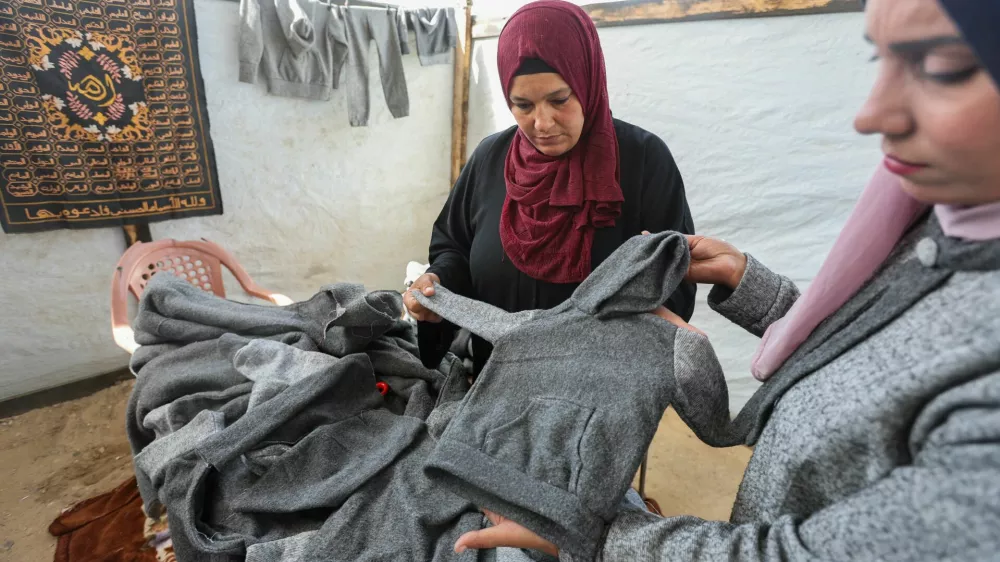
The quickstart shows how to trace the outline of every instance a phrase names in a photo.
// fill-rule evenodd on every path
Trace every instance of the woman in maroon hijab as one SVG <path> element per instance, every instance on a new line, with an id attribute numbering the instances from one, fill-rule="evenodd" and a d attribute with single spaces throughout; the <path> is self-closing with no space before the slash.
<path id="1" fill-rule="evenodd" d="M 525 6 L 513 15 L 498 38 L 498 66 L 505 97 L 518 126 L 484 139 L 469 160 L 434 226 L 430 247 L 430 269 L 410 287 L 432 295 L 434 281 L 460 294 L 513 312 L 554 307 L 567 300 L 579 283 L 626 240 L 645 231 L 672 230 L 690 234 L 695 232 L 681 177 L 667 146 L 656 135 L 611 117 L 604 60 L 595 26 L 583 9 L 563 1 L 544 0 Z M 426 310 L 408 292 L 404 298 L 409 312 L 421 322 L 419 329 L 421 353 L 426 364 L 436 365 L 451 344 L 456 329 Z M 694 309 L 695 285 L 685 283 L 664 305 L 686 321 Z M 474 372 L 479 373 L 491 351 L 487 342 L 473 338 Z"/>

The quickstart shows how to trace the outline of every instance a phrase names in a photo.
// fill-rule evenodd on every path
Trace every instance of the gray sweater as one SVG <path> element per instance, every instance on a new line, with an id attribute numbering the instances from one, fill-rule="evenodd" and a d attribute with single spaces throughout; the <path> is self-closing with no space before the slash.
<path id="1" fill-rule="evenodd" d="M 346 27 L 340 17 L 325 4 L 314 0 L 241 0 L 240 6 L 239 75 L 240 82 L 255 83 L 262 77 L 270 94 L 318 100 L 328 100 L 339 83 L 339 76 L 348 52 Z"/>
<path id="2" fill-rule="evenodd" d="M 968 243 L 945 237 L 932 217 L 904 240 L 885 268 L 839 311 L 821 325 L 797 353 L 758 391 L 734 422 L 756 448 L 743 480 L 730 522 L 708 521 L 693 517 L 660 518 L 640 512 L 623 512 L 608 529 L 601 559 L 606 561 L 685 560 L 773 561 L 780 560 L 997 560 L 1000 556 L 1000 241 Z M 789 280 L 774 274 L 751 258 L 744 279 L 733 293 L 716 288 L 709 299 L 715 310 L 757 335 L 786 313 L 799 294 Z"/>
<path id="3" fill-rule="evenodd" d="M 489 362 L 438 443 L 425 468 L 431 478 L 478 505 L 519 522 L 581 559 L 594 559 L 599 549 L 599 538 L 616 513 L 666 408 L 671 405 L 702 439 L 712 443 L 731 442 L 727 390 L 718 361 L 704 337 L 679 328 L 650 313 L 673 294 L 688 269 L 689 251 L 685 237 L 673 231 L 629 239 L 587 278 L 564 304 L 549 310 L 512 313 L 454 294 L 439 285 L 431 298 L 415 292 L 415 298 L 446 319 L 491 342 L 495 346 Z"/>

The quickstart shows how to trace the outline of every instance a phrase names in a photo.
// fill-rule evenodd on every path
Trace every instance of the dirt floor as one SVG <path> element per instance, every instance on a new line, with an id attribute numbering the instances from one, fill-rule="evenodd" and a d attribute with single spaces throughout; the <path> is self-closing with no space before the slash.
<path id="1" fill-rule="evenodd" d="M 131 456 L 124 429 L 125 410 L 132 383 L 125 382 L 80 399 L 32 411 L 0 421 L 0 560 L 15 562 L 47 562 L 52 560 L 55 541 L 47 532 L 48 526 L 64 508 L 111 489 L 131 476 Z"/>
<path id="2" fill-rule="evenodd" d="M 48 526 L 61 510 L 85 499 L 112 489 L 131 475 L 131 457 L 124 430 L 125 406 L 132 384 L 124 382 L 86 397 L 0 420 L 0 561 L 23 562 L 47 562 L 52 560 L 55 541 L 47 532 Z M 646 492 L 658 501 L 666 515 L 690 514 L 712 519 L 727 519 L 741 477 L 750 455 L 747 448 L 713 449 L 700 442 L 672 412 L 667 412 L 651 449 Z"/>

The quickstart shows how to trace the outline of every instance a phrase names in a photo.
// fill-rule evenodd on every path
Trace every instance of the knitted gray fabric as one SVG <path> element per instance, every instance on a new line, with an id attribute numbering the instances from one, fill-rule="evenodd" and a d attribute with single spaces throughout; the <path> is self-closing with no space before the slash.
<path id="1" fill-rule="evenodd" d="M 187 424 L 176 431 L 164 437 L 158 439 L 141 451 L 134 459 L 135 470 L 151 483 L 155 490 L 163 486 L 163 473 L 167 464 L 174 459 L 195 449 L 207 438 L 225 428 L 225 415 L 219 412 L 210 410 L 204 410 L 197 415 Z"/>
<path id="2" fill-rule="evenodd" d="M 223 426 L 227 425 L 245 413 L 249 400 L 249 393 L 254 385 L 249 382 L 225 390 L 202 392 L 183 397 L 154 409 L 147 414 L 142 424 L 145 429 L 153 431 L 156 439 L 170 435 L 187 425 L 197 416 L 206 411 L 221 412 L 224 416 Z"/>
<path id="3" fill-rule="evenodd" d="M 348 52 L 346 31 L 343 21 L 333 16 L 327 4 L 310 0 L 240 0 L 240 33 L 239 50 L 240 64 L 239 81 L 254 84 L 262 77 L 271 94 L 319 100 L 329 100 L 333 89 L 338 87 L 340 72 Z"/>
<path id="4" fill-rule="evenodd" d="M 179 557 L 184 553 L 183 560 L 233 560 L 245 556 L 247 547 L 258 542 L 268 542 L 319 528 L 324 520 L 309 512 L 275 514 L 242 512 L 232 506 L 244 497 L 258 479 L 254 469 L 243 460 L 243 455 L 264 443 L 286 440 L 275 436 L 277 432 L 289 432 L 290 427 L 306 428 L 326 420 L 336 423 L 377 407 L 381 399 L 375 388 L 370 363 L 364 355 L 356 354 L 340 359 L 327 356 L 328 361 L 315 363 L 311 373 L 279 395 L 250 410 L 236 422 L 204 439 L 193 451 L 167 464 L 159 498 L 167 510 L 173 540 Z M 322 464 L 301 467 L 299 476 L 307 482 L 320 478 L 326 469 Z M 227 350 L 231 360 L 243 349 Z M 252 355 L 267 351 L 260 348 L 251 350 Z"/>
<path id="5" fill-rule="evenodd" d="M 452 493 L 426 476 L 422 469 L 436 443 L 422 427 L 408 448 L 388 466 L 350 495 L 325 522 L 311 542 L 302 560 L 310 562 L 426 562 L 472 562 L 489 558 L 488 554 L 470 550 L 458 555 L 454 551 L 454 544 L 463 533 L 483 528 L 483 516 L 469 500 Z"/>
<path id="6" fill-rule="evenodd" d="M 758 391 L 736 420 L 755 446 L 729 522 L 708 521 L 694 517 L 657 518 L 636 512 L 622 513 L 609 529 L 601 558 L 607 561 L 781 561 L 785 560 L 930 561 L 996 560 L 1000 547 L 1000 349 L 1000 241 L 966 242 L 944 236 L 933 216 L 902 242 L 886 267 L 834 315 L 821 324 L 805 344 Z M 791 282 L 750 259 L 747 273 L 736 291 L 713 291 L 711 306 L 757 335 L 789 309 L 798 294 Z"/>
<path id="7" fill-rule="evenodd" d="M 716 357 L 701 335 L 680 329 L 650 312 L 666 300 L 685 276 L 690 258 L 685 236 L 670 232 L 632 238 L 602 264 L 577 289 L 569 301 L 554 309 L 513 314 L 458 296 L 439 286 L 434 297 L 414 293 L 422 305 L 495 344 L 492 358 L 443 434 L 426 468 L 429 475 L 475 503 L 517 521 L 584 561 L 595 557 L 606 525 L 613 519 L 666 408 L 671 405 L 703 440 L 714 442 L 731 441 L 727 389 Z"/>
<path id="8" fill-rule="evenodd" d="M 131 363 L 138 380 L 129 404 L 128 430 L 144 502 L 151 513 L 162 503 L 167 509 L 178 559 L 188 562 L 237 562 L 246 558 L 260 560 L 476 560 L 476 554 L 455 555 L 450 549 L 461 533 L 480 528 L 483 517 L 471 503 L 428 481 L 421 469 L 434 443 L 424 421 L 438 403 L 457 403 L 468 389 L 467 372 L 456 357 L 445 358 L 440 371 L 425 369 L 419 361 L 413 328 L 400 320 L 403 302 L 398 292 L 366 292 L 358 285 L 341 284 L 327 287 L 311 299 L 285 307 L 248 305 L 221 299 L 172 276 L 159 273 L 147 284 L 134 325 L 140 346 Z M 379 525 L 395 530 L 373 541 L 368 529 Z M 390 384 L 386 397 L 376 392 L 376 380 Z"/>
<path id="9" fill-rule="evenodd" d="M 235 362 L 257 367 L 263 373 L 290 361 L 285 355 L 313 354 L 315 371 L 252 410 L 230 427 L 205 439 L 193 452 L 168 464 L 166 482 L 161 491 L 179 553 L 184 552 L 185 560 L 235 560 L 252 549 L 255 555 L 298 553 L 296 560 L 334 562 L 419 561 L 430 560 L 470 562 L 478 558 L 474 551 L 456 555 L 451 547 L 461 534 L 481 527 L 482 516 L 472 504 L 427 480 L 421 469 L 434 444 L 421 421 L 374 408 L 380 398 L 370 383 L 372 376 L 365 356 L 358 354 L 339 360 L 317 352 L 305 352 L 265 340 L 255 340 L 232 354 Z M 270 439 L 276 430 L 314 416 L 317 409 L 337 412 L 341 419 L 320 425 L 286 452 L 268 462 L 261 478 L 240 457 L 251 447 Z M 269 544 L 312 531 L 301 540 Z"/>
<path id="10" fill-rule="evenodd" d="M 311 539 L 315 534 L 314 530 L 279 540 L 252 545 L 247 550 L 246 562 L 300 562 Z"/>
<path id="11" fill-rule="evenodd" d="M 168 274 L 159 274 L 151 279 L 141 300 L 134 324 L 136 342 L 142 345 L 133 355 L 130 366 L 137 379 L 128 407 L 126 430 L 135 455 L 156 438 L 157 428 L 175 430 L 203 409 L 217 409 L 239 395 L 235 388 L 252 381 L 237 370 L 228 356 L 219 350 L 219 338 L 232 333 L 229 345 L 238 347 L 253 338 L 266 338 L 303 351 L 323 351 L 334 357 L 372 350 L 371 360 L 381 380 L 391 381 L 390 409 L 400 414 L 408 407 L 405 395 L 396 394 L 396 387 L 422 403 L 415 407 L 419 413 L 427 412 L 432 402 L 428 388 L 443 383 L 444 374 L 423 368 L 414 354 L 415 338 L 410 334 L 408 340 L 398 333 L 402 306 L 399 294 L 391 291 L 368 293 L 359 285 L 341 284 L 327 287 L 310 299 L 284 307 L 252 305 L 221 299 Z M 150 419 L 151 428 L 144 424 L 153 410 L 167 408 Z M 171 421 L 156 421 L 167 415 L 171 411 Z M 236 408 L 231 414 L 238 417 L 243 413 Z M 242 392 L 249 392 L 253 385 L 247 385 Z"/>

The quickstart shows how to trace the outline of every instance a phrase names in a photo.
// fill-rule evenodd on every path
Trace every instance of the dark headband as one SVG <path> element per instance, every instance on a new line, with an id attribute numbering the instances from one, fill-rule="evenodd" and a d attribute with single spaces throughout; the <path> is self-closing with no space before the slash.
<path id="1" fill-rule="evenodd" d="M 514 75 L 515 76 L 550 73 L 554 73 L 558 74 L 558 72 L 540 58 L 530 58 L 524 60 Z"/>

